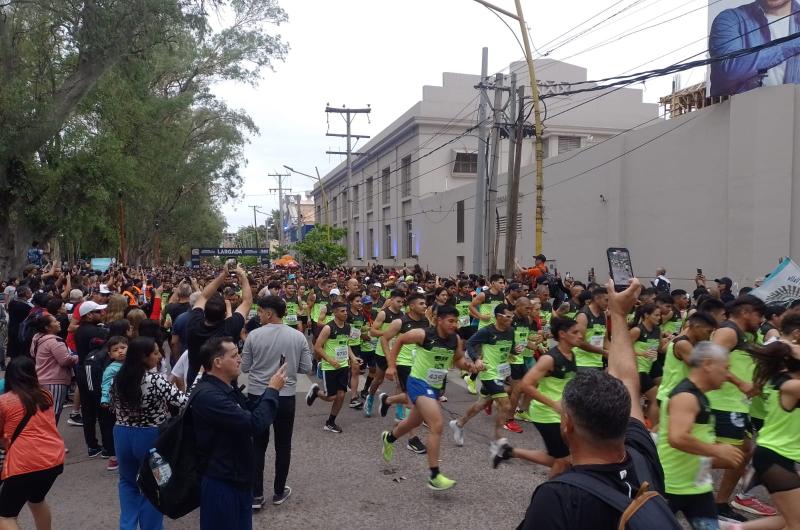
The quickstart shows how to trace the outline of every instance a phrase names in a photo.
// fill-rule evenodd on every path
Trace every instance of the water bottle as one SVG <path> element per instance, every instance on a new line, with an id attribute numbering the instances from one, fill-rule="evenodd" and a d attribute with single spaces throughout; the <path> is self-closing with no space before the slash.
<path id="1" fill-rule="evenodd" d="M 165 485 L 171 478 L 171 467 L 161 456 L 156 450 L 155 448 L 150 448 L 149 465 L 158 486 L 161 487 Z"/>

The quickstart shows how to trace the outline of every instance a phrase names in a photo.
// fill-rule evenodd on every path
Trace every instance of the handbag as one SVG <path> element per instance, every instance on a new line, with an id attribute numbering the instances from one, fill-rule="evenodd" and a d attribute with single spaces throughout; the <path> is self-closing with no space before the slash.
<path id="1" fill-rule="evenodd" d="M 2 473 L 2 471 L 6 458 L 8 452 L 14 442 L 20 435 L 23 430 L 34 414 L 27 413 L 20 422 L 13 433 L 8 445 L 5 449 L 0 449 L 0 476 Z M 0 484 L 2 481 L 0 478 Z"/>

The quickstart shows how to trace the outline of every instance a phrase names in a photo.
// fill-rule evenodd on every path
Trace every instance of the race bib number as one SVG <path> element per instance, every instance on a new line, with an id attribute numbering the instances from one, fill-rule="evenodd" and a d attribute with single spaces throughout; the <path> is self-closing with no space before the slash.
<path id="1" fill-rule="evenodd" d="M 359 339 L 361 335 L 361 330 L 357 328 L 353 327 L 351 327 L 350 333 L 349 335 L 350 339 L 355 340 Z"/>
<path id="2" fill-rule="evenodd" d="M 295 314 L 286 314 L 285 319 L 287 324 L 292 325 L 297 324 L 298 320 L 297 315 Z"/>
<path id="3" fill-rule="evenodd" d="M 696 487 L 708 486 L 712 484 L 712 477 L 711 473 L 712 463 L 711 458 L 707 457 L 700 457 L 699 466 L 698 472 L 695 478 L 694 482 Z"/>
<path id="4" fill-rule="evenodd" d="M 510 377 L 511 373 L 511 368 L 509 363 L 502 363 L 497 366 L 497 372 L 500 379 L 504 379 Z"/>
<path id="5" fill-rule="evenodd" d="M 469 326 L 470 322 L 470 317 L 468 316 L 460 316 L 458 319 L 458 326 L 460 327 L 464 327 Z"/>
<path id="6" fill-rule="evenodd" d="M 437 387 L 442 385 L 445 378 L 447 374 L 447 370 L 442 369 L 430 368 L 427 373 L 427 381 L 431 386 L 435 386 Z"/>
<path id="7" fill-rule="evenodd" d="M 335 349 L 335 360 L 338 362 L 344 361 L 348 359 L 348 346 L 337 346 Z"/>
<path id="8" fill-rule="evenodd" d="M 591 345 L 600 348 L 603 348 L 604 336 L 600 335 L 593 335 L 590 339 L 589 341 Z"/>

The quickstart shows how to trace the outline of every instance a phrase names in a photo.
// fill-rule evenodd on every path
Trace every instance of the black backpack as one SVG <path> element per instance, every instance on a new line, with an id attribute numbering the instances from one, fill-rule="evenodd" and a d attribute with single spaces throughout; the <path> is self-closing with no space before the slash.
<path id="1" fill-rule="evenodd" d="M 654 491 L 648 491 L 649 486 L 648 482 L 643 482 L 636 497 L 632 499 L 610 486 L 602 480 L 590 474 L 577 471 L 569 471 L 559 476 L 554 478 L 550 482 L 558 482 L 579 488 L 589 493 L 621 513 L 618 530 L 683 530 L 681 526 L 670 509 L 664 497 Z"/>
<path id="2" fill-rule="evenodd" d="M 200 484 L 207 460 L 198 453 L 190 408 L 193 400 L 202 390 L 196 389 L 190 396 L 183 410 L 161 427 L 161 431 L 153 446 L 161 457 L 171 467 L 171 477 L 164 486 L 159 487 L 149 465 L 149 453 L 140 466 L 137 477 L 137 484 L 141 492 L 153 505 L 158 510 L 172 519 L 177 519 L 189 513 L 200 506 Z"/>
<path id="3" fill-rule="evenodd" d="M 33 324 L 34 319 L 35 319 L 45 311 L 42 309 L 34 308 L 29 314 L 21 323 L 18 329 L 17 336 L 18 342 L 22 345 L 23 351 L 26 355 L 30 355 L 30 351 L 34 335 L 36 334 Z"/>
<path id="4" fill-rule="evenodd" d="M 110 364 L 111 359 L 105 346 L 102 346 L 89 352 L 85 358 L 83 364 L 83 368 L 86 373 L 86 378 L 87 386 L 90 391 L 100 393 L 102 389 L 102 382 L 103 374 L 106 368 Z"/>

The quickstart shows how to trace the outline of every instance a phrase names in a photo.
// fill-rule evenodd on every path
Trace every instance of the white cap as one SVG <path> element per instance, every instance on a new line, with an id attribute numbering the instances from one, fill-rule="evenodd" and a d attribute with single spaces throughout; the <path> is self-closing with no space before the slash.
<path id="1" fill-rule="evenodd" d="M 106 309 L 107 305 L 105 304 L 98 304 L 92 301 L 88 301 L 82 303 L 79 308 L 79 312 L 80 318 L 94 311 L 102 310 Z"/>
<path id="2" fill-rule="evenodd" d="M 334 288 L 330 290 L 329 295 L 332 296 L 337 296 L 341 294 L 339 289 L 338 288 Z"/>
<path id="3" fill-rule="evenodd" d="M 112 294 L 112 292 L 111 292 L 106 284 L 100 284 L 99 287 L 99 293 L 102 294 Z"/>
<path id="4" fill-rule="evenodd" d="M 383 287 L 381 283 L 380 282 L 376 282 L 372 284 L 373 286 L 379 288 L 379 289 Z"/>

